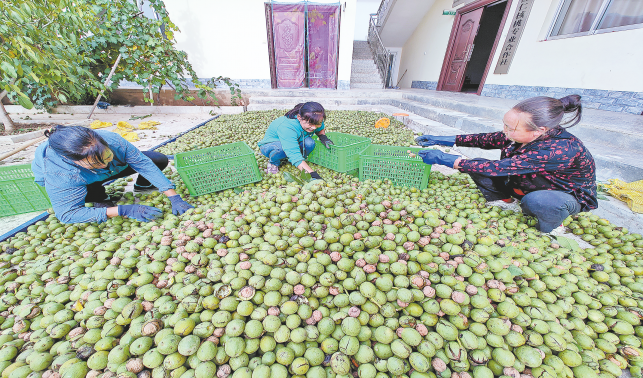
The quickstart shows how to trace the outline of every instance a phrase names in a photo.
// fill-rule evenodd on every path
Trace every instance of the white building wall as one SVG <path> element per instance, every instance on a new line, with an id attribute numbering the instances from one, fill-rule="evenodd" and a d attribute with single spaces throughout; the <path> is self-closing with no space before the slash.
<path id="1" fill-rule="evenodd" d="M 643 29 L 637 29 L 548 41 L 544 40 L 555 13 L 559 0 L 538 0 L 534 2 L 530 16 L 508 74 L 504 75 L 492 74 L 500 52 L 500 47 L 496 52 L 485 84 L 597 89 L 641 92 L 643 87 L 643 77 L 640 73 L 643 60 L 643 48 L 639 47 L 643 38 Z M 442 10 L 451 8 L 452 0 L 437 0 L 404 46 L 399 72 L 399 76 L 408 68 L 408 72 L 400 84 L 401 88 L 410 88 L 412 81 L 438 81 L 453 22 L 455 16 L 442 16 Z M 513 1 L 499 44 L 501 47 L 508 32 L 518 1 Z"/>
<path id="2" fill-rule="evenodd" d="M 452 26 L 455 16 L 450 16 L 442 15 L 443 9 L 451 9 L 454 0 L 436 0 L 412 35 L 405 43 L 402 50 L 402 55 L 398 71 L 399 73 L 397 81 L 404 72 L 408 70 L 399 86 L 402 88 L 410 88 L 412 81 L 438 81 Z"/>
<path id="3" fill-rule="evenodd" d="M 165 0 L 165 4 L 171 18 L 182 32 L 176 34 L 177 48 L 187 52 L 189 60 L 200 77 L 205 78 L 225 76 L 235 80 L 257 81 L 270 88 L 270 68 L 268 50 L 264 0 Z M 353 40 L 355 28 L 356 0 L 341 0 L 342 8 L 340 30 L 338 81 L 350 82 Z M 316 0 L 317 3 L 338 3 L 338 0 Z"/>
<path id="4" fill-rule="evenodd" d="M 508 74 L 504 75 L 492 74 L 501 49 L 496 50 L 491 71 L 486 80 L 486 84 L 535 86 L 632 91 L 643 91 L 643 76 L 641 70 L 643 59 L 643 48 L 640 47 L 643 40 L 643 29 L 638 29 L 545 41 L 546 35 L 553 20 L 559 0 L 539 0 L 534 2 L 530 16 Z M 504 42 L 507 33 L 518 2 L 514 1 L 500 43 Z"/>
<path id="5" fill-rule="evenodd" d="M 356 16 L 355 25 L 354 40 L 366 41 L 368 37 L 369 24 L 370 20 L 370 14 L 377 13 L 381 0 L 357 0 L 356 5 Z"/>

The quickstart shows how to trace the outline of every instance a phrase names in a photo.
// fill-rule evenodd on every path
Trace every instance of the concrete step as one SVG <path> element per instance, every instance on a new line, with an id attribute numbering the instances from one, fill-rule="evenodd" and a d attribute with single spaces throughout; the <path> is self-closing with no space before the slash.
<path id="1" fill-rule="evenodd" d="M 615 148 L 600 141 L 583 139 L 584 144 L 593 156 L 597 167 L 597 177 L 599 181 L 615 178 L 619 178 L 628 182 L 639 180 L 643 177 L 643 154 L 638 149 L 630 148 Z M 480 133 L 501 131 L 503 127 L 502 120 L 475 116 L 468 113 L 443 108 L 407 99 L 400 100 L 392 100 L 390 104 L 400 108 L 460 130 L 466 133 Z"/>
<path id="2" fill-rule="evenodd" d="M 388 105 L 390 100 L 383 98 L 368 98 L 368 96 L 362 97 L 346 97 L 326 98 L 321 102 L 324 107 L 328 105 L 334 105 L 338 106 L 343 105 Z M 252 97 L 250 100 L 250 104 L 265 105 L 287 105 L 292 107 L 296 104 L 315 100 L 315 98 L 309 97 Z"/>
<path id="3" fill-rule="evenodd" d="M 377 70 L 377 66 L 372 60 L 370 61 L 353 61 L 352 65 L 351 66 L 351 70 L 360 69 L 365 70 L 363 69 L 373 70 Z"/>
<path id="4" fill-rule="evenodd" d="M 383 88 L 383 84 L 365 83 L 351 83 L 351 89 L 381 89 Z"/>
<path id="5" fill-rule="evenodd" d="M 569 130 L 573 134 L 585 142 L 612 146 L 618 149 L 627 149 L 638 150 L 643 143 L 643 117 L 628 114 L 599 111 L 592 109 L 583 109 L 583 118 L 580 123 Z M 428 94 L 404 94 L 403 99 L 426 104 L 436 107 L 462 112 L 470 115 L 488 118 L 501 122 L 504 115 L 517 101 L 513 100 L 494 99 L 492 106 L 490 98 L 461 95 L 457 97 L 445 92 L 437 92 Z M 471 100 L 466 102 L 462 100 Z"/>
<path id="6" fill-rule="evenodd" d="M 375 73 L 379 75 L 379 71 L 375 65 L 372 66 L 372 67 L 365 68 L 367 67 L 353 67 L 351 71 L 352 74 L 366 74 Z"/>
<path id="7" fill-rule="evenodd" d="M 327 98 L 352 98 L 389 99 L 393 98 L 398 99 L 402 99 L 402 92 L 398 91 L 380 89 L 379 91 L 365 90 L 322 90 L 304 88 L 300 89 L 277 89 L 255 90 L 244 90 L 243 92 L 248 95 L 250 99 L 250 103 L 253 103 L 255 98 L 268 97 L 293 97 L 315 99 L 322 102 Z"/>
<path id="8" fill-rule="evenodd" d="M 382 81 L 378 74 L 371 74 L 369 75 L 351 75 L 351 83 L 365 83 L 382 84 Z"/>
<path id="9" fill-rule="evenodd" d="M 351 81 L 355 79 L 362 80 L 370 80 L 370 78 L 376 78 L 380 81 L 382 80 L 378 71 L 371 71 L 369 72 L 359 71 L 357 72 L 353 72 L 351 75 Z"/>

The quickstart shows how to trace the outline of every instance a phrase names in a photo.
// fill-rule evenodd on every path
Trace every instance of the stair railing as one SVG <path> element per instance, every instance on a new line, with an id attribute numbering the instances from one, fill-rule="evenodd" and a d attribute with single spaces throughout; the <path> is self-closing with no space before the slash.
<path id="1" fill-rule="evenodd" d="M 377 27 L 379 32 L 384 25 L 388 16 L 389 10 L 396 0 L 382 0 L 376 14 L 376 18 L 375 23 Z"/>
<path id="2" fill-rule="evenodd" d="M 368 37 L 368 43 L 383 84 L 383 88 L 386 88 L 387 71 L 389 66 L 390 54 L 383 44 L 380 37 L 377 24 L 377 14 L 371 14 L 370 19 Z"/>

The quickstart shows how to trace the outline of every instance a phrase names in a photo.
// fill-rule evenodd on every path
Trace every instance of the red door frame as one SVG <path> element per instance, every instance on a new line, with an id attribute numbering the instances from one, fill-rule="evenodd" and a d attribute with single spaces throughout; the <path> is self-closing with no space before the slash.
<path id="1" fill-rule="evenodd" d="M 449 66 L 451 54 L 455 43 L 457 30 L 463 14 L 470 12 L 493 3 L 498 2 L 498 0 L 479 0 L 457 10 L 444 59 L 437 87 L 437 91 L 441 91 L 447 76 L 447 70 Z M 501 36 L 512 4 L 512 0 L 507 0 L 507 4 L 491 52 L 481 80 L 480 85 L 476 94 L 480 95 L 484 86 L 488 73 L 493 62 L 493 58 Z"/>

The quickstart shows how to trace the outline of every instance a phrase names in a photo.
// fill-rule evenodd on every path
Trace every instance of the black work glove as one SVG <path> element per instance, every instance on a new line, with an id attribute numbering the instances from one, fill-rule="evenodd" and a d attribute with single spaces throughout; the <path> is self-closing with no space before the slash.
<path id="1" fill-rule="evenodd" d="M 321 176 L 315 171 L 311 172 L 310 171 L 311 178 L 314 180 L 323 180 Z"/>
<path id="2" fill-rule="evenodd" d="M 318 137 L 321 143 L 328 149 L 330 149 L 330 146 L 335 144 L 324 134 L 320 134 L 322 135 L 318 135 Z"/>

